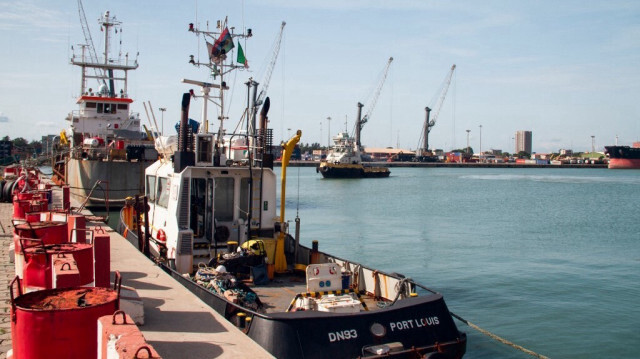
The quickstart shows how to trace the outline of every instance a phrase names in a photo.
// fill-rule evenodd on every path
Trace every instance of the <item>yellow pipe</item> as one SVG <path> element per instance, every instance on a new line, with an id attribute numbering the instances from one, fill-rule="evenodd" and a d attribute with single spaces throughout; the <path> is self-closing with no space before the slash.
<path id="1" fill-rule="evenodd" d="M 301 135 L 301 130 L 297 130 L 296 135 L 290 139 L 287 143 L 282 145 L 283 149 L 281 166 L 282 170 L 281 179 L 281 196 L 280 217 L 280 221 L 283 225 L 285 221 L 285 209 L 286 187 L 286 170 L 292 153 L 296 145 L 300 141 Z M 281 226 L 281 230 L 276 243 L 276 250 L 274 263 L 275 267 L 275 272 L 282 273 L 286 271 L 287 267 L 286 259 L 284 253 L 284 225 Z"/>

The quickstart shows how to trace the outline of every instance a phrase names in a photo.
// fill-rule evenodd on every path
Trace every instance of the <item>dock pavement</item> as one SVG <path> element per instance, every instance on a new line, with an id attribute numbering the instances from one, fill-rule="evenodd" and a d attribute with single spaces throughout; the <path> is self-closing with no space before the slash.
<path id="1" fill-rule="evenodd" d="M 130 244 L 127 240 L 111 229 L 107 228 L 110 237 L 111 273 L 113 279 L 115 271 L 120 271 L 123 286 L 135 288 L 144 305 L 144 324 L 139 327 L 145 338 L 164 359 L 243 358 L 274 358 L 270 354 L 176 281 Z M 9 247 L 12 241 L 13 226 L 11 220 L 13 208 L 11 203 L 0 203 L 0 244 L 3 249 L 0 259 L 0 359 L 5 359 L 8 350 L 12 348 L 11 339 L 10 304 L 9 284 L 15 276 L 14 264 L 10 262 Z"/>

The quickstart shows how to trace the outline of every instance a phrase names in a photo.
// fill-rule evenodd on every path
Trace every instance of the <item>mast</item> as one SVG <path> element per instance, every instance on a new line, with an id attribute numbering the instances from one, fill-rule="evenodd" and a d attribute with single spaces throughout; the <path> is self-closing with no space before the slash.
<path id="1" fill-rule="evenodd" d="M 73 55 L 71 59 L 71 64 L 82 67 L 81 94 L 83 95 L 87 93 L 87 88 L 86 79 L 91 78 L 97 79 L 99 83 L 104 84 L 109 80 L 109 97 L 115 97 L 115 81 L 122 81 L 122 97 L 127 97 L 128 70 L 134 70 L 138 68 L 138 64 L 137 57 L 132 64 L 129 64 L 129 58 L 127 53 L 123 62 L 121 59 L 109 59 L 110 35 L 110 31 L 120 26 L 121 22 L 116 20 L 115 16 L 110 16 L 110 12 L 106 11 L 103 16 L 99 19 L 99 23 L 104 29 L 105 34 L 104 59 L 101 61 L 93 55 L 94 50 L 92 44 L 80 45 L 82 49 L 80 56 Z M 86 73 L 87 68 L 91 68 L 103 71 L 95 71 L 95 75 L 90 75 Z M 118 77 L 113 73 L 116 71 L 123 71 L 124 76 Z M 88 27 L 84 38 L 88 43 L 93 41 L 87 36 L 88 32 Z M 83 31 L 85 25 L 83 23 Z M 87 58 L 87 51 L 89 56 Z"/>
<path id="2" fill-rule="evenodd" d="M 224 79 L 226 74 L 232 71 L 240 68 L 244 68 L 244 65 L 235 65 L 233 61 L 227 62 L 227 53 L 219 50 L 225 43 L 229 42 L 231 48 L 235 47 L 233 39 L 248 38 L 252 36 L 251 29 L 247 29 L 246 33 L 234 34 L 235 27 L 227 28 L 227 18 L 223 21 L 217 21 L 216 31 L 201 30 L 192 23 L 189 24 L 188 31 L 193 33 L 197 36 L 203 36 L 207 44 L 207 60 L 202 62 L 196 60 L 194 55 L 190 55 L 189 63 L 197 67 L 204 66 L 210 70 L 210 75 L 216 82 L 215 84 L 199 81 L 183 79 L 182 82 L 196 85 L 201 87 L 201 96 L 204 100 L 202 118 L 204 132 L 209 133 L 208 119 L 207 114 L 207 105 L 209 101 L 218 106 L 220 113 L 218 120 L 220 121 L 216 137 L 216 143 L 222 146 L 225 133 L 224 127 L 225 111 L 224 91 L 228 89 Z M 218 88 L 218 94 L 214 96 L 209 93 L 211 88 Z M 214 48 L 218 46 L 217 53 L 214 55 Z"/>

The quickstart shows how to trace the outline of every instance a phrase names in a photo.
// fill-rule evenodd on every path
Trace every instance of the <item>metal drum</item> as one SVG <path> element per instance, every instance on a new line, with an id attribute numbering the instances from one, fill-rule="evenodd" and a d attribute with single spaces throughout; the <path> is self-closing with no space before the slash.
<path id="1" fill-rule="evenodd" d="M 68 243 L 67 222 L 47 221 L 49 222 L 32 222 L 18 223 L 14 222 L 14 236 L 15 266 L 16 275 L 22 278 L 23 272 L 24 258 L 22 249 L 22 245 L 31 246 L 40 243 L 45 245 L 52 244 Z M 34 242 L 30 239 L 36 239 Z"/>
<path id="2" fill-rule="evenodd" d="M 28 246 L 24 246 L 24 263 L 22 280 L 23 291 L 28 292 L 34 290 L 49 289 L 53 288 L 53 269 L 56 258 L 73 258 L 77 266 L 80 278 L 79 285 L 83 286 L 88 285 L 93 285 L 94 281 L 94 264 L 93 245 L 84 243 L 65 243 L 61 244 Z"/>
<path id="3" fill-rule="evenodd" d="M 14 285 L 20 280 L 16 277 L 10 285 L 11 302 L 11 327 L 13 354 L 13 359 L 52 358 L 95 358 L 97 354 L 97 321 L 101 316 L 112 315 L 119 307 L 119 296 L 121 280 L 120 274 L 116 272 L 116 283 L 113 288 L 83 287 L 44 290 L 23 294 L 19 291 L 19 295 L 14 298 Z"/>

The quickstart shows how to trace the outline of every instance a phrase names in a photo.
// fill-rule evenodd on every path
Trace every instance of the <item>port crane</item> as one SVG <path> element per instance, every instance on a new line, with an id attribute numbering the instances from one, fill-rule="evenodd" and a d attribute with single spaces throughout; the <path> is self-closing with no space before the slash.
<path id="1" fill-rule="evenodd" d="M 361 145 L 360 140 L 361 135 L 361 131 L 364 125 L 369 119 L 375 107 L 383 86 L 387 77 L 390 66 L 393 60 L 393 57 L 390 57 L 382 73 L 381 78 L 370 102 L 366 114 L 361 119 L 361 111 L 364 106 L 362 103 L 358 102 L 358 111 L 357 120 L 355 128 L 355 135 L 356 145 L 359 149 Z"/>
<path id="2" fill-rule="evenodd" d="M 263 85 L 259 94 L 256 99 L 255 107 L 262 105 L 268 89 L 271 78 L 278 56 L 282 40 L 284 28 L 287 22 L 282 21 L 280 31 L 276 39 L 272 48 L 272 59 L 267 68 L 263 82 Z"/>
<path id="3" fill-rule="evenodd" d="M 431 130 L 435 125 L 450 85 L 452 77 L 456 67 L 454 63 L 446 76 L 438 92 L 439 96 L 433 110 L 434 111 L 433 116 L 429 116 L 433 108 L 425 107 L 426 115 L 421 135 L 421 138 L 418 145 L 419 153 L 420 158 L 424 159 L 430 155 L 428 137 Z"/>
<path id="4" fill-rule="evenodd" d="M 266 115 L 269 109 L 270 105 L 268 98 L 265 98 L 280 50 L 284 29 L 286 22 L 282 20 L 280 31 L 275 40 L 271 52 L 272 56 L 266 70 L 262 84 L 262 87 L 257 97 L 255 89 L 260 84 L 252 79 L 248 82 L 248 86 L 254 86 L 254 97 L 251 115 L 251 122 L 250 120 L 251 128 L 247 130 L 249 132 L 256 127 L 256 120 L 258 107 L 264 104 L 263 110 L 264 116 L 261 116 L 260 131 L 267 128 L 268 119 Z M 259 137 L 261 138 L 262 145 L 264 145 L 266 140 L 263 137 L 267 134 L 260 133 Z"/>

